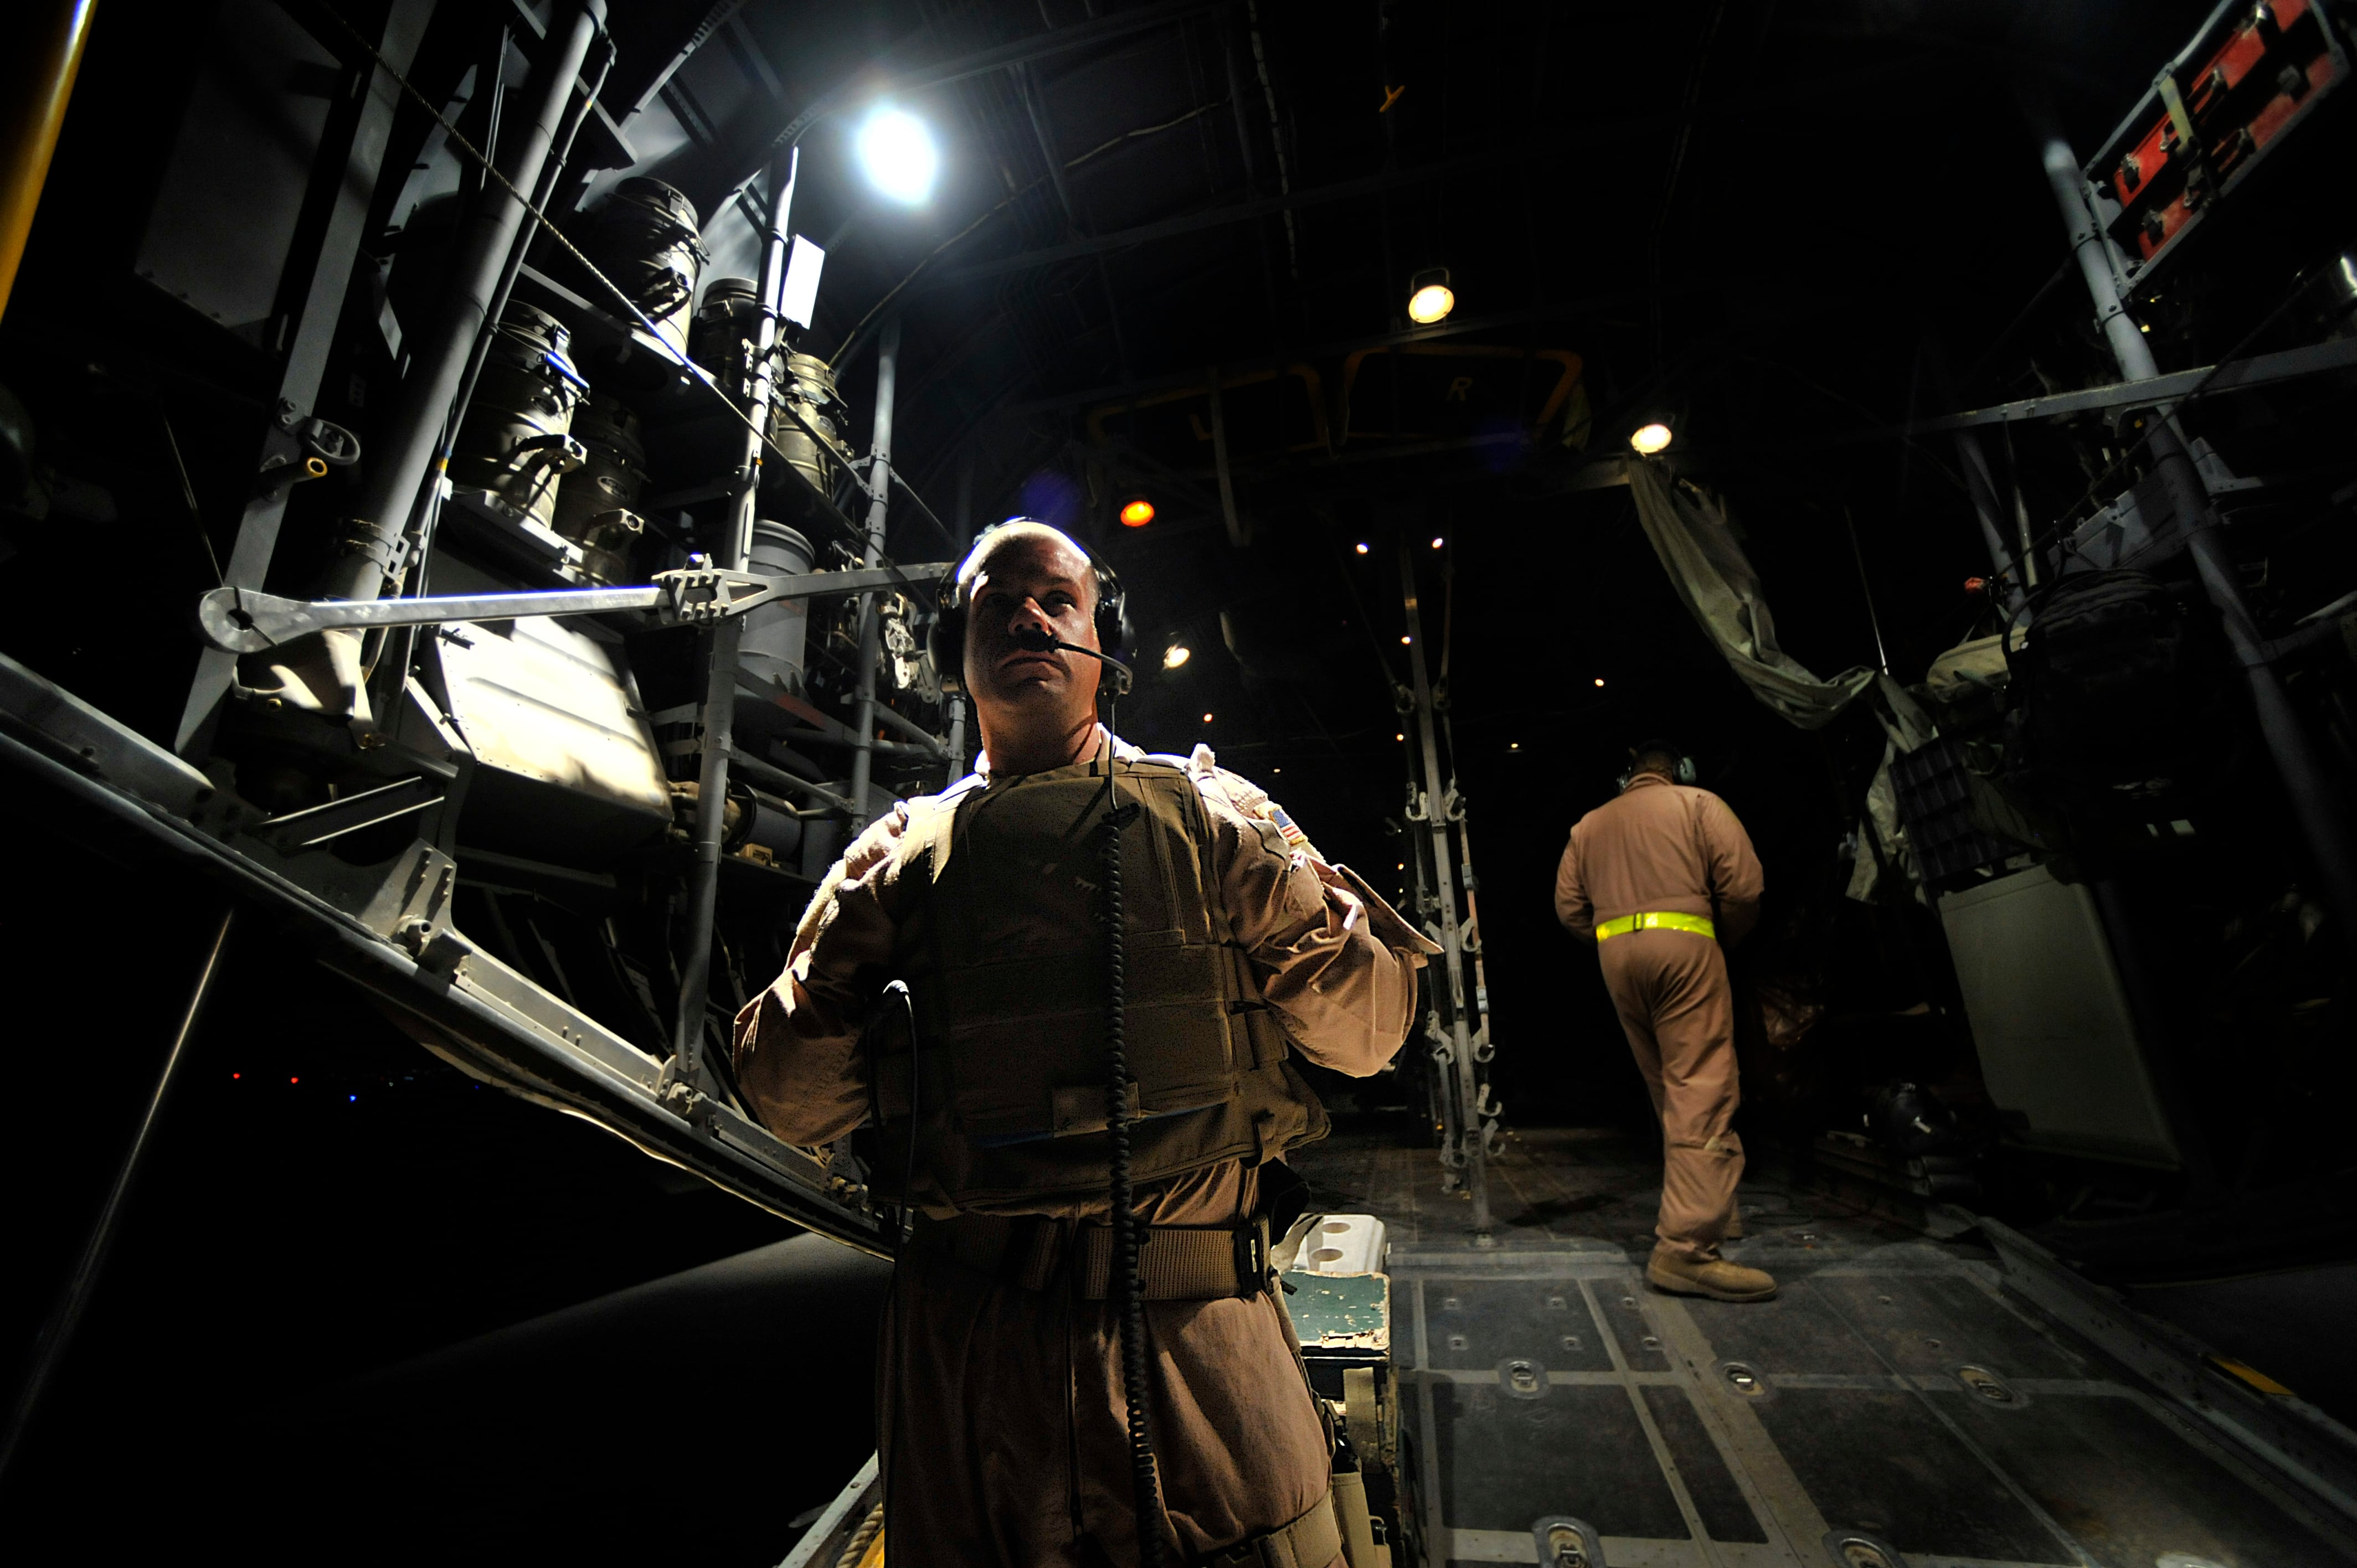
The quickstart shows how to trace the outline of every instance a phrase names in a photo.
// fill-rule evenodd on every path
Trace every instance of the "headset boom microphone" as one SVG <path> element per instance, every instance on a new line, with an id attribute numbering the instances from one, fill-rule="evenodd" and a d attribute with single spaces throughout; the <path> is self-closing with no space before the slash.
<path id="1" fill-rule="evenodd" d="M 1027 651 L 1040 652 L 1058 650 L 1078 653 L 1095 660 L 1107 666 L 1114 671 L 1115 684 L 1114 693 L 1116 697 L 1128 694 L 1134 685 L 1134 676 L 1130 666 L 1122 660 L 1099 651 L 1057 639 L 1035 628 L 1013 632 L 1013 640 Z"/>

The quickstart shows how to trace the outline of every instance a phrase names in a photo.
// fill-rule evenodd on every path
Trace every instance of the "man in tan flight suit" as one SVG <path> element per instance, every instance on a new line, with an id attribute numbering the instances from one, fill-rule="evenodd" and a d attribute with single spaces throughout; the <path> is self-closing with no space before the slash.
<path id="1" fill-rule="evenodd" d="M 941 795 L 904 802 L 861 833 L 823 882 L 799 926 L 784 972 L 736 1021 L 735 1070 L 761 1120 L 790 1144 L 821 1146 L 872 1123 L 881 1138 L 870 1177 L 888 1197 L 906 1184 L 919 1218 L 899 1257 L 879 1347 L 879 1431 L 890 1560 L 936 1568 L 1130 1567 L 1138 1555 L 1110 1260 L 1100 832 L 1111 798 L 1143 812 L 1121 831 L 1134 1143 L 1153 1442 L 1158 1455 L 1164 1562 L 1341 1568 L 1341 1544 L 1329 1503 L 1329 1446 L 1269 1276 L 1260 1202 L 1267 1159 L 1325 1133 L 1325 1118 L 1286 1049 L 1356 1077 L 1378 1072 L 1405 1037 L 1427 943 L 1354 874 L 1321 861 L 1282 810 L 1199 746 L 1191 757 L 1151 759 L 1097 723 L 1098 660 L 1044 644 L 1103 648 L 1105 575 L 1063 533 L 1017 521 L 985 533 L 962 565 L 936 657 L 950 665 L 959 647 L 984 745 L 975 774 Z"/>
<path id="2" fill-rule="evenodd" d="M 1663 1127 L 1664 1184 L 1648 1278 L 1658 1289 L 1727 1301 L 1766 1300 L 1777 1290 L 1771 1275 L 1720 1258 L 1719 1244 L 1737 1219 L 1736 1197 L 1745 1159 L 1731 1121 L 1739 1101 L 1731 990 L 1721 942 L 1737 942 L 1756 922 L 1763 885 L 1760 865 L 1739 822 L 1719 798 L 1693 785 L 1693 764 L 1670 742 L 1655 740 L 1633 748 L 1632 768 L 1619 796 L 1577 822 L 1559 866 L 1555 895 L 1558 918 L 1576 937 L 1597 943 L 1605 981 Z"/>

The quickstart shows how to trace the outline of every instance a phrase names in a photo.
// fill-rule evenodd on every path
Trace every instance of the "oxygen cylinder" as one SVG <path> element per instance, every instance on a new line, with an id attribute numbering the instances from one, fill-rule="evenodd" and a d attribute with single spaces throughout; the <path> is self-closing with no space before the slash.
<path id="1" fill-rule="evenodd" d="M 554 317 L 523 301 L 510 301 L 493 337 L 453 449 L 448 477 L 456 488 L 489 490 L 544 527 L 553 524 L 560 476 L 580 467 L 583 450 L 569 435 L 573 415 L 589 388 L 569 358 L 570 332 Z"/>
<path id="2" fill-rule="evenodd" d="M 591 218 L 584 251 L 655 326 L 656 333 L 681 353 L 687 352 L 689 317 L 705 253 L 701 244 L 697 213 L 685 196 L 663 182 L 640 176 L 621 180 Z"/>
<path id="3" fill-rule="evenodd" d="M 711 373 L 722 391 L 741 406 L 750 399 L 751 357 L 758 332 L 759 316 L 757 281 L 741 277 L 724 277 L 714 280 L 705 289 L 704 299 L 694 315 L 689 334 L 689 357 Z"/>
<path id="4" fill-rule="evenodd" d="M 565 477 L 557 492 L 553 525 L 557 532 L 581 545 L 584 553 L 583 575 L 597 583 L 609 585 L 639 581 L 630 555 L 644 529 L 634 509 L 649 477 L 639 416 L 630 406 L 605 393 L 593 393 L 574 413 L 572 431 L 585 456 L 582 467 Z"/>
<path id="5" fill-rule="evenodd" d="M 827 362 L 810 354 L 793 353 L 787 356 L 785 381 L 780 390 L 781 406 L 772 414 L 771 439 L 786 456 L 786 462 L 822 493 L 829 493 L 852 456 L 840 435 L 846 411 Z M 789 403 L 823 437 L 817 441 L 784 410 Z"/>

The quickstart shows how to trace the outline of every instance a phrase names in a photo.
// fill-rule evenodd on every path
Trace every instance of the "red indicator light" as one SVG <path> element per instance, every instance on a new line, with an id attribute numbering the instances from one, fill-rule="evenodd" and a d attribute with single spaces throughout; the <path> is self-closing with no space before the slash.
<path id="1" fill-rule="evenodd" d="M 233 1071 L 231 1075 L 233 1079 L 237 1079 L 242 1078 L 242 1073 Z"/>
<path id="2" fill-rule="evenodd" d="M 299 1077 L 290 1077 L 289 1085 L 299 1084 Z"/>

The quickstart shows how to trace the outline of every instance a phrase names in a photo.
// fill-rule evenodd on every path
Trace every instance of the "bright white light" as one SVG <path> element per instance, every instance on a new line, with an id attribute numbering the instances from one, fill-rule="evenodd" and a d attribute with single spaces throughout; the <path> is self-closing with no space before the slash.
<path id="1" fill-rule="evenodd" d="M 885 196 L 908 205 L 920 204 L 929 199 L 939 169 L 939 156 L 928 128 L 915 117 L 898 108 L 881 107 L 870 113 L 856 134 L 856 153 L 867 179 Z"/>
<path id="2" fill-rule="evenodd" d="M 1410 645 L 1412 640 L 1411 637 L 1404 634 L 1400 639 L 1402 646 Z"/>
<path id="3" fill-rule="evenodd" d="M 1432 324 L 1440 321 L 1451 313 L 1455 303 L 1453 292 L 1445 284 L 1434 283 L 1416 289 L 1408 302 L 1407 312 L 1410 319 L 1419 324 Z"/>
<path id="4" fill-rule="evenodd" d="M 1212 713 L 1207 712 L 1202 715 L 1202 722 L 1207 724 L 1213 722 L 1214 716 Z"/>
<path id="5" fill-rule="evenodd" d="M 1603 688 L 1607 682 L 1602 678 L 1595 678 L 1594 684 L 1597 688 Z"/>
<path id="6" fill-rule="evenodd" d="M 1442 537 L 1436 537 L 1430 541 L 1431 549 L 1437 550 L 1443 548 L 1444 541 Z"/>
<path id="7" fill-rule="evenodd" d="M 1166 650 L 1162 666 L 1167 670 L 1175 670 L 1184 665 L 1191 656 L 1191 651 L 1186 645 L 1174 643 Z"/>
<path id="8" fill-rule="evenodd" d="M 1654 421 L 1640 427 L 1630 435 L 1631 446 L 1641 455 L 1652 456 L 1666 448 L 1672 442 L 1673 435 L 1669 425 Z"/>
<path id="9" fill-rule="evenodd" d="M 1370 546 L 1365 542 L 1361 542 L 1355 544 L 1354 548 L 1357 554 L 1364 555 L 1370 553 Z"/>

